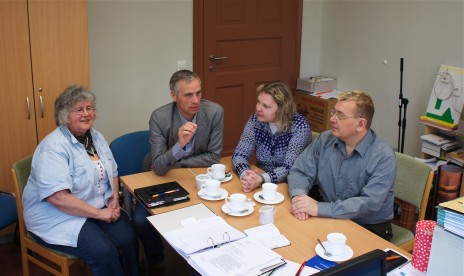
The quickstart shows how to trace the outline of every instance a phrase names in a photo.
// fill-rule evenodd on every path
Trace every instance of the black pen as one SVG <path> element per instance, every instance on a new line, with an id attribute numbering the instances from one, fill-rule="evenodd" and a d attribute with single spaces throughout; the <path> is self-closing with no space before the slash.
<path id="1" fill-rule="evenodd" d="M 179 191 L 179 189 L 172 189 L 174 190 L 165 191 L 167 192 L 162 192 L 152 195 L 152 198 L 155 198 L 161 196 L 165 194 L 173 193 Z"/>

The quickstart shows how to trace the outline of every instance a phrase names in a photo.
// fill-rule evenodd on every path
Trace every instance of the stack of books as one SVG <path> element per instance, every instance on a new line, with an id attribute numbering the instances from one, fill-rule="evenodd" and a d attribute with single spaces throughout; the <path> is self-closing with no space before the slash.
<path id="1" fill-rule="evenodd" d="M 441 226 L 446 230 L 464 238 L 464 196 L 450 201 L 439 204 L 437 208 L 438 208 L 437 219 L 437 224 Z"/>
<path id="2" fill-rule="evenodd" d="M 464 167 L 464 149 L 463 148 L 447 153 L 446 158 L 447 156 L 447 161 L 451 162 L 458 165 L 462 167 Z"/>
<path id="3" fill-rule="evenodd" d="M 435 134 L 427 134 L 421 136 L 422 144 L 422 152 L 441 159 L 447 159 L 447 153 L 451 152 L 461 147 L 459 143 L 442 136 Z"/>

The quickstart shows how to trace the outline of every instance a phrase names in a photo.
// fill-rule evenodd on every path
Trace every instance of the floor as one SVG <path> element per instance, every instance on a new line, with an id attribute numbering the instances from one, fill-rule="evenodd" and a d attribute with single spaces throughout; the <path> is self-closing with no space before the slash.
<path id="1" fill-rule="evenodd" d="M 155 265 L 151 268 L 151 275 L 192 275 L 192 271 L 190 267 L 183 258 L 178 255 L 169 245 L 165 245 L 165 259 L 162 263 Z M 12 241 L 0 244 L 0 261 L 1 275 L 8 276 L 19 276 L 23 275 L 22 272 L 21 257 L 20 246 L 16 244 Z M 86 267 L 79 263 L 75 263 L 71 268 L 71 275 L 87 276 L 91 274 Z M 49 275 L 47 272 L 31 263 L 30 268 L 30 276 L 38 276 Z M 144 268 L 142 263 L 140 267 Z"/>

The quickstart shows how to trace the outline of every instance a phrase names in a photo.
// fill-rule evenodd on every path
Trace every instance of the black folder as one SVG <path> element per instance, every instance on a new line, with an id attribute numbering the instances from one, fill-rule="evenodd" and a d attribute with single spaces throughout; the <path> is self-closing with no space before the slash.
<path id="1" fill-rule="evenodd" d="M 141 203 L 143 203 L 146 208 L 152 208 L 164 206 L 182 202 L 189 200 L 188 193 L 178 182 L 174 181 L 174 182 L 163 183 L 141 188 L 135 189 L 134 192 L 135 195 Z"/>

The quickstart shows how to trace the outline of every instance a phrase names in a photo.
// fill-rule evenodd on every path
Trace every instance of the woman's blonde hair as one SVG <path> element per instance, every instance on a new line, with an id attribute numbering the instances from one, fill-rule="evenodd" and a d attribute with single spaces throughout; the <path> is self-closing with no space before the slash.
<path id="1" fill-rule="evenodd" d="M 291 91 L 287 84 L 280 82 L 273 82 L 275 83 L 262 84 L 257 87 L 258 94 L 265 93 L 272 96 L 273 100 L 277 103 L 278 107 L 277 115 L 277 119 L 283 131 L 286 131 L 292 126 L 293 118 L 296 112 L 296 108 L 295 104 L 293 100 L 293 96 Z"/>

